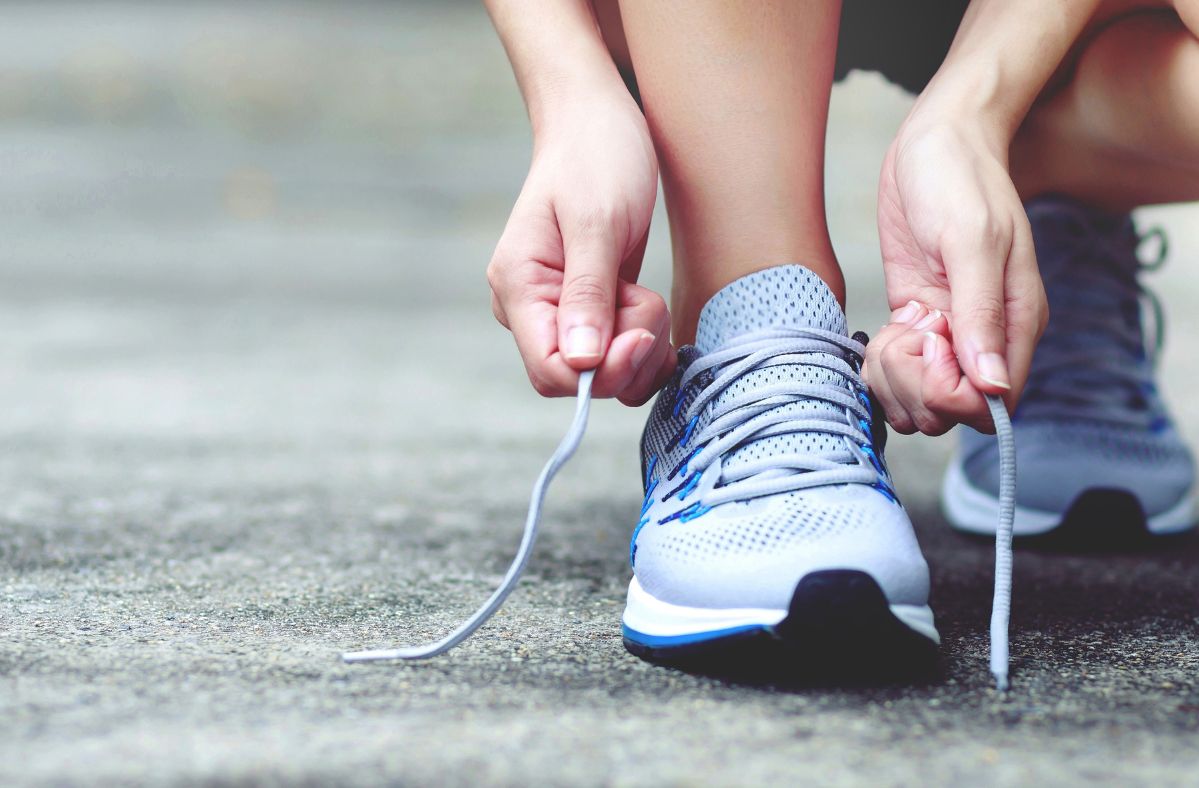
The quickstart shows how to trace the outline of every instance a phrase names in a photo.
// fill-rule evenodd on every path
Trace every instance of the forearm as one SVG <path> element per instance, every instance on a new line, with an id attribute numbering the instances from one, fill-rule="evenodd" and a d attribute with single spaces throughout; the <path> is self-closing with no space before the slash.
<path id="1" fill-rule="evenodd" d="M 955 114 L 969 113 L 982 124 L 994 145 L 1005 148 L 1041 91 L 1078 38 L 1100 4 L 1100 0 L 973 0 L 943 64 L 920 97 L 919 104 L 927 109 Z"/>
<path id="2" fill-rule="evenodd" d="M 486 6 L 511 62 L 529 113 L 535 136 L 552 123 L 562 107 L 581 98 L 616 96 L 632 101 L 605 44 L 588 0 L 485 0 Z"/>

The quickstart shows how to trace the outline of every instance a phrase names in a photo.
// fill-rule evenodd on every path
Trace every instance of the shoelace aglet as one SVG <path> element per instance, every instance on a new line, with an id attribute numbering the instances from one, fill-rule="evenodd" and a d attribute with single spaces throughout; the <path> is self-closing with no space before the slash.
<path id="1" fill-rule="evenodd" d="M 385 660 L 415 660 L 428 659 L 447 652 L 468 638 L 497 612 L 518 582 L 534 546 L 540 521 L 541 511 L 549 483 L 577 448 L 586 429 L 594 371 L 590 370 L 580 373 L 575 414 L 570 428 L 543 468 L 532 492 L 524 531 L 519 549 L 500 585 L 480 608 L 456 629 L 440 641 L 417 646 L 342 653 L 342 660 L 349 664 Z"/>
<path id="2" fill-rule="evenodd" d="M 1016 486 L 1016 464 L 1014 435 L 1004 401 L 996 395 L 986 395 L 986 401 L 995 425 L 998 444 L 1000 473 L 999 506 L 999 519 L 996 533 L 995 578 L 990 634 L 990 666 L 998 691 L 1007 692 L 1009 685 L 1009 632 L 1011 601 L 1013 556 L 1012 547 Z"/>
<path id="3" fill-rule="evenodd" d="M 342 654 L 342 661 L 349 664 L 363 662 L 398 659 L 403 660 L 413 660 L 426 658 L 436 655 L 426 653 L 426 648 L 401 648 L 397 649 L 385 649 L 367 650 L 355 652 L 347 652 Z"/>

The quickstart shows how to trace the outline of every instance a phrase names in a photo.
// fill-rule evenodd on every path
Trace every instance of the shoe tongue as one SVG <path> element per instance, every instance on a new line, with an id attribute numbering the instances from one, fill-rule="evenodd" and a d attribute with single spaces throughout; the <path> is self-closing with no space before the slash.
<path id="1" fill-rule="evenodd" d="M 715 351 L 741 335 L 757 330 L 774 327 L 817 328 L 843 335 L 847 334 L 845 317 L 833 293 L 819 277 L 801 265 L 787 265 L 767 269 L 746 275 L 725 286 L 710 299 L 701 312 L 697 330 L 696 347 L 703 355 Z"/>
<path id="2" fill-rule="evenodd" d="M 836 298 L 820 278 L 799 264 L 763 270 L 740 278 L 718 292 L 702 310 L 697 331 L 696 348 L 702 355 L 718 350 L 739 336 L 755 330 L 776 327 L 815 328 L 846 335 L 846 320 Z M 754 369 L 742 375 L 716 397 L 717 404 L 742 396 L 784 380 L 791 380 L 809 385 L 849 386 L 844 377 L 827 369 L 806 364 L 776 363 Z M 843 449 L 843 440 L 818 433 L 777 435 L 752 441 L 732 451 L 723 458 L 724 467 L 732 471 L 742 464 L 775 454 L 822 454 Z M 781 406 L 784 412 L 799 419 L 826 418 L 844 422 L 846 416 L 843 408 L 821 400 L 808 399 Z"/>

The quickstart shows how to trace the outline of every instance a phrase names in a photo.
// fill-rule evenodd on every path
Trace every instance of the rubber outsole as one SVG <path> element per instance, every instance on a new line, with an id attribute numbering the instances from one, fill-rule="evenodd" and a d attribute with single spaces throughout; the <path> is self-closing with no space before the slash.
<path id="1" fill-rule="evenodd" d="M 1189 533 L 1195 528 L 1194 501 L 1189 495 L 1172 509 L 1151 517 L 1147 515 L 1138 497 L 1127 489 L 1093 488 L 1081 492 L 1063 513 L 1044 512 L 1017 506 L 1014 537 L 1018 543 L 1031 547 L 1102 552 L 1133 549 Z M 949 465 L 942 488 L 942 508 L 947 520 L 955 530 L 973 536 L 993 538 L 998 517 L 998 499 L 972 485 L 966 479 L 959 462 L 955 461 Z"/>
<path id="2" fill-rule="evenodd" d="M 632 654 L 648 661 L 699 672 L 759 679 L 852 679 L 855 683 L 930 675 L 938 665 L 938 643 L 913 629 L 896 616 L 878 583 L 867 573 L 857 570 L 826 570 L 807 574 L 797 585 L 785 617 L 776 624 L 745 627 L 699 641 L 667 643 L 625 629 L 624 645 Z"/>

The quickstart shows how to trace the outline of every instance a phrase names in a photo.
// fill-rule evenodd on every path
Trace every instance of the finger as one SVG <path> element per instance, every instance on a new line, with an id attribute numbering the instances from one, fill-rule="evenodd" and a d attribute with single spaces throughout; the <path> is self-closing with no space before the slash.
<path id="1" fill-rule="evenodd" d="M 945 337 L 932 332 L 925 332 L 922 336 L 922 347 L 921 352 L 924 368 L 920 389 L 920 397 L 924 407 L 937 418 L 948 425 L 963 423 L 984 432 L 993 432 L 994 428 L 988 408 L 982 395 L 962 372 L 951 345 Z"/>
<path id="2" fill-rule="evenodd" d="M 597 369 L 593 389 L 598 397 L 620 396 L 631 384 L 649 357 L 659 357 L 660 345 L 669 346 L 670 318 L 664 299 L 655 292 L 630 282 L 619 281 L 614 331 L 618 337 L 639 330 L 654 336 L 654 345 L 648 349 L 624 342 L 618 343 L 614 341 Z"/>
<path id="3" fill-rule="evenodd" d="M 915 301 L 910 301 L 905 305 L 893 311 L 891 322 L 881 327 L 874 337 L 870 340 L 861 372 L 862 379 L 868 388 L 872 387 L 872 375 L 880 380 L 880 384 L 885 384 L 885 377 L 878 375 L 880 364 L 876 363 L 872 365 L 869 360 L 872 356 L 876 358 L 883 347 L 911 330 L 913 322 L 928 326 L 932 330 L 943 330 L 948 333 L 948 322 L 940 312 Z M 930 314 L 935 319 L 929 320 Z"/>
<path id="4" fill-rule="evenodd" d="M 930 365 L 937 364 L 937 372 L 944 368 L 961 380 L 962 376 L 949 343 L 944 336 L 933 331 L 918 331 L 913 329 L 890 345 L 894 358 L 888 358 L 889 368 L 896 370 L 895 374 L 889 376 L 894 394 L 911 418 L 917 430 L 924 434 L 934 436 L 943 434 L 959 421 L 930 406 L 926 393 L 929 377 Z"/>
<path id="5" fill-rule="evenodd" d="M 518 200 L 487 268 L 487 279 L 492 295 L 493 311 L 498 320 L 512 332 L 530 380 L 535 389 L 545 396 L 566 396 L 577 391 L 577 373 L 568 366 L 558 352 L 556 303 L 560 296 L 563 277 L 561 267 L 562 242 L 551 206 L 534 199 L 526 199 L 527 189 Z"/>
<path id="6" fill-rule="evenodd" d="M 939 310 L 933 309 L 911 325 L 909 332 L 931 332 L 939 334 L 948 338 L 949 334 L 949 322 L 947 317 Z"/>
<path id="7" fill-rule="evenodd" d="M 618 398 L 623 404 L 636 407 L 643 404 L 656 393 L 664 378 L 663 371 L 668 368 L 667 375 L 674 370 L 675 351 L 669 342 L 658 341 L 654 346 L 651 353 L 642 365 L 632 381 L 623 391 L 618 394 Z"/>
<path id="8" fill-rule="evenodd" d="M 894 396 L 908 413 L 917 431 L 929 435 L 943 435 L 957 422 L 946 419 L 928 407 L 923 396 L 923 379 L 931 356 L 923 352 L 935 339 L 948 345 L 945 338 L 931 331 L 921 331 L 911 330 L 888 346 L 888 369 L 893 369 L 894 373 L 888 376 Z"/>
<path id="9" fill-rule="evenodd" d="M 870 339 L 868 347 L 868 355 L 876 355 L 881 348 L 911 329 L 914 323 L 924 321 L 933 310 L 918 302 L 912 301 L 906 305 L 894 311 L 890 322 L 881 326 L 874 336 Z M 873 349 L 874 353 L 869 352 Z"/>
<path id="10" fill-rule="evenodd" d="M 522 266 L 512 264 L 509 258 L 500 259 L 497 251 L 497 261 L 489 267 L 488 276 L 493 292 L 492 299 L 493 311 L 500 322 L 511 331 L 531 383 L 537 392 L 547 397 L 568 396 L 577 391 L 577 374 L 558 353 L 556 295 L 560 290 L 561 272 L 535 263 L 525 263 L 537 270 L 537 278 L 531 281 L 518 272 Z"/>
<path id="11" fill-rule="evenodd" d="M 557 347 L 557 309 L 553 304 L 545 301 L 526 299 L 509 305 L 507 313 L 510 326 L 531 383 L 537 392 L 546 397 L 572 396 L 577 392 L 578 373 L 567 364 Z"/>
<path id="12" fill-rule="evenodd" d="M 882 411 L 884 419 L 896 433 L 908 435 L 918 431 L 914 419 L 903 406 L 891 387 L 889 379 L 885 376 L 876 376 L 877 378 L 870 390 Z"/>
<path id="13" fill-rule="evenodd" d="M 1036 258 L 1030 230 L 1026 235 L 1022 226 L 1013 245 L 1012 257 L 1009 263 L 1007 321 L 1007 352 L 1013 390 L 1007 398 L 1009 408 L 1014 407 L 1026 382 L 1037 343 L 1044 331 L 1048 320 L 1048 305 Z"/>
<path id="14" fill-rule="evenodd" d="M 914 300 L 910 300 L 900 308 L 893 310 L 890 320 L 890 324 L 910 324 L 919 318 L 929 310 L 926 306 Z"/>
<path id="15" fill-rule="evenodd" d="M 510 329 L 509 323 L 501 302 L 493 290 L 491 294 L 491 305 L 493 314 L 498 322 L 504 327 Z"/>
<path id="16" fill-rule="evenodd" d="M 891 322 L 881 327 L 869 344 L 873 345 L 878 344 L 878 349 L 912 330 L 924 331 L 931 330 L 950 338 L 951 334 L 948 316 L 939 310 L 931 308 L 912 300 L 909 305 L 895 310 Z"/>
<path id="17" fill-rule="evenodd" d="M 596 376 L 592 386 L 593 396 L 600 398 L 617 397 L 631 384 L 659 343 L 657 335 L 639 328 L 618 334 L 612 341 L 608 352 L 596 370 Z"/>
<path id="18" fill-rule="evenodd" d="M 891 423 L 896 429 L 905 433 L 934 431 L 941 425 L 932 423 L 931 417 L 920 401 L 919 390 L 922 368 L 920 349 L 922 333 L 910 329 L 892 339 L 881 351 L 879 358 L 881 368 L 885 370 L 886 385 L 891 405 L 887 412 Z"/>
<path id="19" fill-rule="evenodd" d="M 652 389 L 654 393 L 658 392 L 669 382 L 676 372 L 678 363 L 677 349 L 672 345 L 659 368 L 652 385 Z"/>
<path id="20" fill-rule="evenodd" d="M 644 404 L 657 393 L 671 378 L 675 372 L 677 365 L 677 350 L 670 345 L 655 370 L 653 366 L 654 360 L 648 361 L 642 373 L 652 371 L 651 382 L 645 387 L 645 391 L 640 396 L 618 396 L 619 401 L 628 406 L 637 407 Z"/>
<path id="21" fill-rule="evenodd" d="M 889 346 L 902 332 L 901 324 L 884 327 L 877 337 L 870 342 L 867 348 L 867 357 L 863 366 L 863 376 L 868 379 L 869 389 L 882 409 L 887 423 L 898 432 L 906 435 L 915 431 L 914 422 L 893 391 L 890 378 L 893 372 L 883 359 L 883 354 Z"/>
<path id="22" fill-rule="evenodd" d="M 910 419 L 911 430 L 934 436 L 942 434 L 958 423 L 964 423 L 986 432 L 994 431 L 990 416 L 982 395 L 963 373 L 947 336 L 945 316 L 937 316 L 935 320 L 927 318 L 926 330 L 911 329 L 893 338 L 880 355 L 880 363 L 887 370 L 886 381 L 887 395 L 892 401 L 891 409 L 902 426 L 906 428 Z"/>
<path id="23" fill-rule="evenodd" d="M 617 276 L 622 256 L 610 223 L 602 219 L 562 226 L 565 260 L 564 280 L 558 307 L 558 343 L 568 364 L 578 370 L 595 368 L 599 365 L 613 336 L 616 301 Z"/>
<path id="24" fill-rule="evenodd" d="M 1006 394 L 1011 390 L 1011 378 L 1006 358 L 1007 344 L 1005 321 L 1006 302 L 1004 274 L 1010 250 L 1010 241 L 1004 242 L 1005 234 L 989 222 L 983 222 L 981 227 L 967 228 L 946 238 L 942 246 L 945 265 L 949 280 L 955 352 L 960 365 L 976 388 L 989 393 Z"/>

